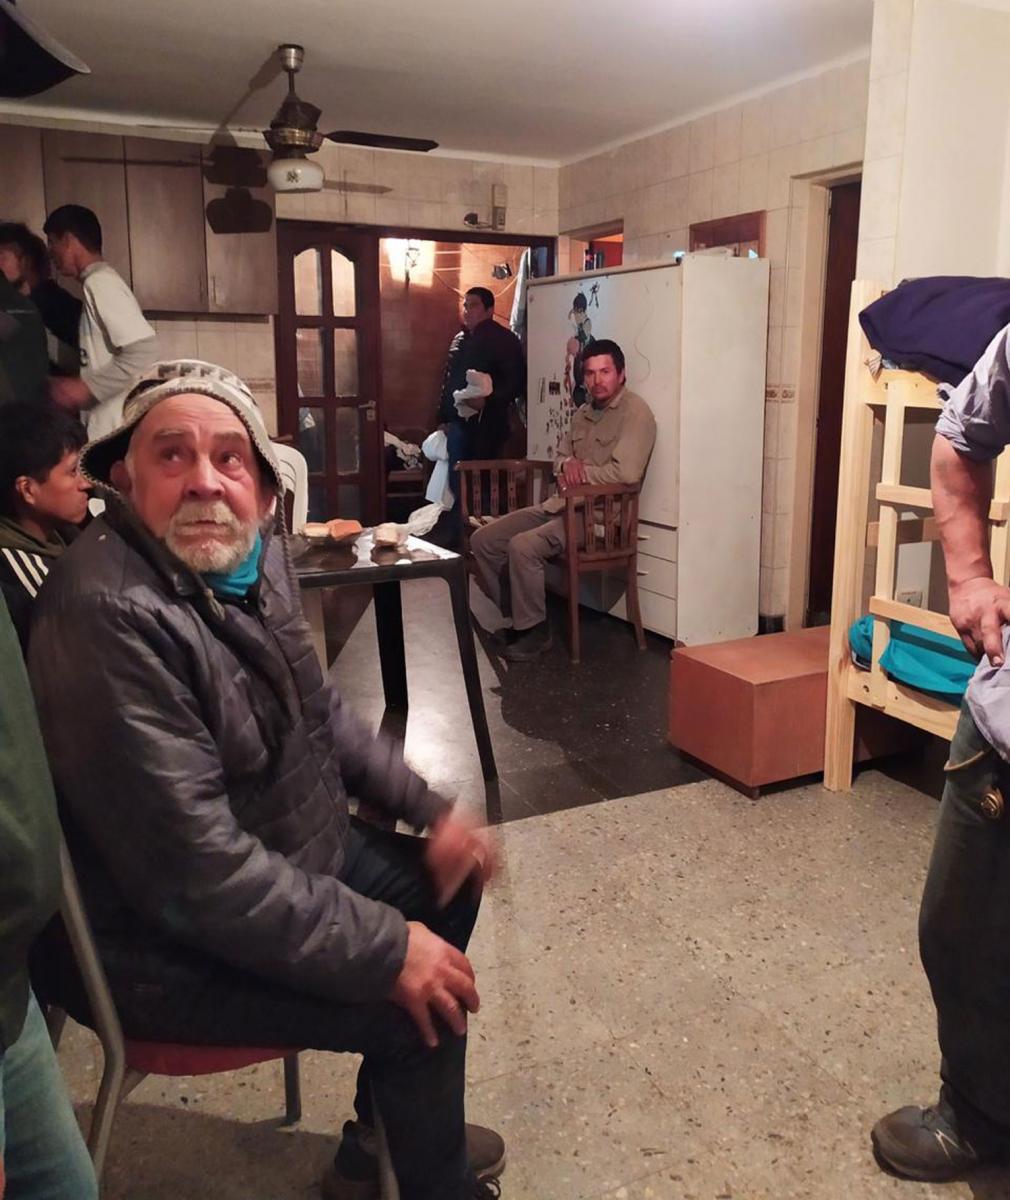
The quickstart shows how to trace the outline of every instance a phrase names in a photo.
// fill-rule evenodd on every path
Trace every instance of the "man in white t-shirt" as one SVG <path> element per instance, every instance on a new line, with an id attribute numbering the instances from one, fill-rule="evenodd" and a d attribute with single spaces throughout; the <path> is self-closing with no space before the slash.
<path id="1" fill-rule="evenodd" d="M 81 414 L 92 441 L 120 425 L 123 400 L 139 377 L 158 359 L 157 337 L 126 282 L 102 257 L 102 230 L 96 214 L 84 206 L 68 204 L 54 210 L 43 225 L 54 264 L 61 274 L 77 279 L 83 287 L 83 308 L 80 320 L 81 371 L 79 377 L 51 377 L 49 394 L 58 405 Z"/>

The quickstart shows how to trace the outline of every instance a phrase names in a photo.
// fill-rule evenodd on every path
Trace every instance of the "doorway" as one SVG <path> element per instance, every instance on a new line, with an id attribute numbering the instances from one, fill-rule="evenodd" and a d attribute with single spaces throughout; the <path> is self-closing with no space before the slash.
<path id="1" fill-rule="evenodd" d="M 381 521 L 384 508 L 381 424 L 379 418 L 381 375 L 377 239 L 367 232 L 325 224 L 278 222 L 279 306 L 276 333 L 280 433 L 304 453 L 309 471 L 309 519 L 356 518 L 370 525 Z"/>
<path id="2" fill-rule="evenodd" d="M 830 623 L 838 492 L 839 465 L 851 284 L 855 278 L 861 191 L 861 181 L 837 184 L 829 189 L 828 234 L 814 469 L 806 626 Z"/>
<path id="3" fill-rule="evenodd" d="M 449 342 L 459 327 L 461 293 L 472 284 L 486 285 L 496 298 L 496 319 L 508 325 L 522 251 L 531 249 L 534 275 L 554 273 L 555 240 L 551 237 L 334 225 L 314 222 L 278 221 L 279 312 L 275 327 L 279 433 L 305 454 L 309 469 L 309 519 L 350 518 L 372 525 L 387 519 L 387 469 L 402 477 L 401 463 L 387 459 L 384 434 L 387 429 L 413 443 L 433 428 Z M 509 452 L 525 453 L 525 430 L 519 426 Z"/>

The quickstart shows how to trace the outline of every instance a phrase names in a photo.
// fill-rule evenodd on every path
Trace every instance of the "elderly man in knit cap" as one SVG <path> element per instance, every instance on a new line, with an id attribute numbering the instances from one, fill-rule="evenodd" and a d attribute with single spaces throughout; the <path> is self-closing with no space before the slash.
<path id="1" fill-rule="evenodd" d="M 398 747 L 367 732 L 320 672 L 301 611 L 282 524 L 278 468 L 255 401 L 239 378 L 209 363 L 159 363 L 130 393 L 119 428 L 85 448 L 81 466 L 109 505 L 52 571 L 34 618 L 30 668 L 46 744 L 68 823 L 68 838 L 125 1032 L 136 1038 L 202 1043 L 288 1046 L 363 1053 L 355 1110 L 322 1191 L 333 1200 L 366 1200 L 380 1194 L 371 1131 L 373 1094 L 386 1130 L 402 1200 L 460 1200 L 495 1195 L 505 1149 L 495 1133 L 463 1125 L 467 1018 L 479 1005 L 473 970 L 464 953 L 477 913 L 476 894 L 495 861 L 486 832 L 459 816 L 404 764 Z M 350 795 L 430 833 L 425 839 L 381 832 L 347 816 Z M 84 999 L 58 970 L 61 999 L 76 1017 L 89 1018 Z"/>

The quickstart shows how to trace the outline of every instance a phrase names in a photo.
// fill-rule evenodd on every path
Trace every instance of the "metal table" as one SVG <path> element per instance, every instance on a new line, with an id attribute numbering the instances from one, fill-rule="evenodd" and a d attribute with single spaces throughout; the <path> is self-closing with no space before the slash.
<path id="1" fill-rule="evenodd" d="M 470 619 L 465 564 L 462 556 L 411 536 L 403 547 L 375 547 L 370 528 L 348 543 L 315 545 L 293 537 L 294 568 L 302 591 L 303 608 L 312 631 L 314 646 L 325 673 L 327 668 L 322 589 L 351 584 L 372 585 L 382 682 L 387 710 L 406 714 L 408 699 L 400 584 L 404 580 L 438 577 L 447 581 L 461 666 L 484 779 L 490 781 L 498 778 L 487 722 Z"/>

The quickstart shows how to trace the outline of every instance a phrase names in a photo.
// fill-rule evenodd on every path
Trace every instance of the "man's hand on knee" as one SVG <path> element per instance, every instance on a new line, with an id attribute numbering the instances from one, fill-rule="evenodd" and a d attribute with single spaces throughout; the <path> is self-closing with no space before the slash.
<path id="1" fill-rule="evenodd" d="M 497 874 L 499 857 L 496 844 L 489 831 L 464 814 L 452 812 L 439 819 L 432 828 L 425 854 L 425 863 L 432 880 L 440 907 L 445 907 L 467 879 L 472 878 L 478 895 L 482 887 Z"/>
<path id="2" fill-rule="evenodd" d="M 426 1044 L 434 1049 L 439 1043 L 432 1014 L 440 1016 L 454 1033 L 460 1036 L 466 1034 L 467 1012 L 477 1012 L 480 1004 L 472 967 L 465 955 L 419 922 L 407 922 L 408 935 L 407 952 L 403 966 L 389 998 L 405 1009 L 414 1019 Z"/>

